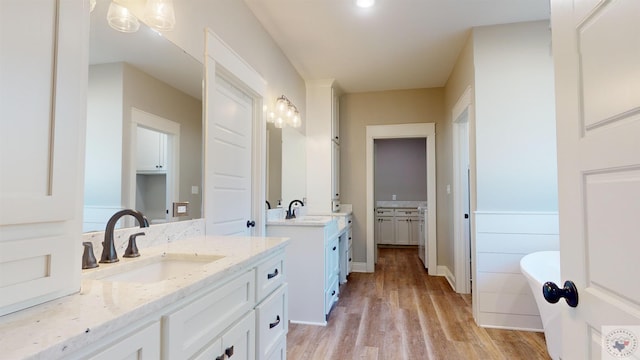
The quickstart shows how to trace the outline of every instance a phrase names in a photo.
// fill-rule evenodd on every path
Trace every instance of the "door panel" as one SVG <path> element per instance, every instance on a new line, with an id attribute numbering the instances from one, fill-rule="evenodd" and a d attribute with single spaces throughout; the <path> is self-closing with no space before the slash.
<path id="1" fill-rule="evenodd" d="M 640 2 L 636 0 L 572 1 L 552 0 L 552 29 L 556 84 L 561 265 L 562 281 L 573 280 L 580 296 L 577 308 L 570 308 L 563 303 L 563 359 L 590 359 L 613 358 L 614 352 L 602 342 L 612 338 L 612 329 L 624 327 L 640 338 L 640 285 L 637 280 L 637 255 L 640 251 L 638 239 L 640 212 L 640 39 Z"/>
<path id="2" fill-rule="evenodd" d="M 224 235 L 243 235 L 248 234 L 246 223 L 251 217 L 251 175 L 252 103 L 252 98 L 220 76 L 215 77 L 215 86 L 211 106 L 212 119 L 211 139 L 210 143 L 214 157 L 211 163 L 213 168 L 207 171 L 213 178 L 212 199 L 214 203 L 213 212 L 206 217 L 211 216 L 213 227 L 213 234 Z"/>

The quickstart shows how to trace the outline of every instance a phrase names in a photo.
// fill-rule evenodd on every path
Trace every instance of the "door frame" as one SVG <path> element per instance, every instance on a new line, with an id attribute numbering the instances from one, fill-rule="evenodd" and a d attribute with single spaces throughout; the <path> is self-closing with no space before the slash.
<path id="1" fill-rule="evenodd" d="M 436 198 L 436 180 L 435 123 L 416 123 L 414 124 L 380 125 L 366 127 L 366 219 L 367 223 L 366 234 L 366 272 L 375 272 L 375 230 L 374 217 L 375 213 L 374 190 L 374 140 L 379 139 L 410 138 L 426 138 L 427 168 L 428 226 L 428 249 L 429 263 L 428 274 L 437 276 L 437 264 L 436 211 L 437 207 Z"/>
<path id="2" fill-rule="evenodd" d="M 204 79 L 215 81 L 215 76 L 220 76 L 244 92 L 253 99 L 252 124 L 252 158 L 251 162 L 252 176 L 252 191 L 251 210 L 252 218 L 256 224 L 250 234 L 254 236 L 263 236 L 265 232 L 266 168 L 266 128 L 264 120 L 263 104 L 266 92 L 266 81 L 243 59 L 214 32 L 206 27 L 205 32 Z M 203 134 L 204 138 L 203 181 L 203 216 L 206 225 L 209 221 L 207 214 L 213 213 L 214 202 L 208 190 L 212 185 L 211 178 L 206 175 L 211 168 L 212 159 L 220 154 L 211 153 L 212 148 L 208 143 L 213 137 L 208 135 L 210 128 L 207 121 L 208 115 L 208 105 L 205 100 L 203 104 Z M 204 89 L 203 99 L 207 99 L 207 89 L 215 89 L 215 84 L 208 84 Z"/>
<path id="3" fill-rule="evenodd" d="M 465 238 L 464 226 L 465 202 L 464 192 L 468 192 L 468 200 L 475 198 L 475 192 L 471 185 L 471 180 L 465 181 L 461 178 L 466 176 L 471 169 L 470 138 L 469 133 L 470 125 L 473 121 L 472 88 L 468 86 L 458 100 L 452 109 L 453 160 L 453 202 L 454 264 L 455 291 L 459 293 L 466 293 L 473 292 L 471 280 L 472 271 L 475 274 L 475 258 L 474 253 L 475 245 L 472 240 L 474 217 L 471 205 L 469 205 L 469 236 Z M 461 121 L 461 116 L 466 112 L 467 114 L 466 121 Z M 471 257 L 471 270 L 467 265 L 467 261 Z M 464 163 L 465 157 L 469 164 L 468 171 Z"/>

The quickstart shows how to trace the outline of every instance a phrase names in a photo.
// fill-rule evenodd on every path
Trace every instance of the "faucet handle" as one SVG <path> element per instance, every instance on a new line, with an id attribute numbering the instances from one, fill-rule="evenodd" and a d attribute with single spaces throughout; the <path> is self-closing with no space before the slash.
<path id="1" fill-rule="evenodd" d="M 140 255 L 137 246 L 136 241 L 136 237 L 141 235 L 145 235 L 144 231 L 139 233 L 137 233 L 130 235 L 128 245 L 123 256 L 124 257 L 128 258 L 139 257 Z"/>
<path id="2" fill-rule="evenodd" d="M 94 255 L 93 248 L 93 244 L 90 242 L 83 242 L 82 244 L 84 248 L 84 250 L 82 258 L 82 269 L 89 269 L 94 268 L 99 266 Z"/>

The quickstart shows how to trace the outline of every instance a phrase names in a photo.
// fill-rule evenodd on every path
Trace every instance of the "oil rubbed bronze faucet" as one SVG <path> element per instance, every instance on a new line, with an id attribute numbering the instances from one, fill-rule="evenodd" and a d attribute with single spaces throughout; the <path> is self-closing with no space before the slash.
<path id="1" fill-rule="evenodd" d="M 295 203 L 299 203 L 302 206 L 304 206 L 304 203 L 300 200 L 294 200 L 290 202 L 288 210 L 286 214 L 286 219 L 292 219 L 296 217 L 296 216 L 292 207 Z"/>
<path id="2" fill-rule="evenodd" d="M 105 231 L 105 237 L 103 243 L 103 248 L 100 263 L 111 263 L 119 261 L 114 244 L 114 232 L 117 221 L 123 216 L 128 215 L 135 217 L 138 223 L 141 228 L 149 227 L 148 221 L 144 215 L 141 212 L 129 209 L 125 209 L 117 212 L 108 220 Z"/>

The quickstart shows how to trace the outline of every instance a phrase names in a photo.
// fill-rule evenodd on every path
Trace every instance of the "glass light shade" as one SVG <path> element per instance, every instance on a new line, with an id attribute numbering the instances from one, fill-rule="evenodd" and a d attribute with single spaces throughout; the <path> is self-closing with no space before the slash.
<path id="1" fill-rule="evenodd" d="M 280 114 L 284 114 L 288 107 L 288 103 L 287 99 L 283 96 L 282 96 L 278 98 L 276 102 L 276 111 Z"/>
<path id="2" fill-rule="evenodd" d="M 138 20 L 127 8 L 112 1 L 109 7 L 107 15 L 107 19 L 110 26 L 114 29 L 122 32 L 129 33 L 136 32 L 139 28 L 140 25 Z"/>
<path id="3" fill-rule="evenodd" d="M 96 0 L 90 0 L 89 3 L 89 7 L 91 13 L 95 8 L 96 4 Z"/>
<path id="4" fill-rule="evenodd" d="M 293 127 L 296 128 L 300 127 L 301 125 L 301 121 L 300 117 L 299 112 L 296 111 L 293 116 L 292 120 L 291 121 Z"/>
<path id="5" fill-rule="evenodd" d="M 274 123 L 276 118 L 275 115 L 276 114 L 272 111 L 269 111 L 267 115 L 267 122 L 272 123 Z"/>
<path id="6" fill-rule="evenodd" d="M 285 122 L 283 118 L 282 117 L 278 117 L 275 119 L 274 126 L 277 128 L 282 128 L 284 126 Z"/>
<path id="7" fill-rule="evenodd" d="M 356 0 L 356 5 L 359 7 L 363 8 L 367 8 L 371 7 L 375 4 L 375 0 Z"/>
<path id="8" fill-rule="evenodd" d="M 145 21 L 150 27 L 160 31 L 168 31 L 173 30 L 175 23 L 175 14 L 172 0 L 147 0 L 145 10 Z"/>
<path id="9" fill-rule="evenodd" d="M 293 105 L 289 105 L 287 109 L 286 116 L 289 118 L 293 117 L 296 111 L 296 109 Z"/>

